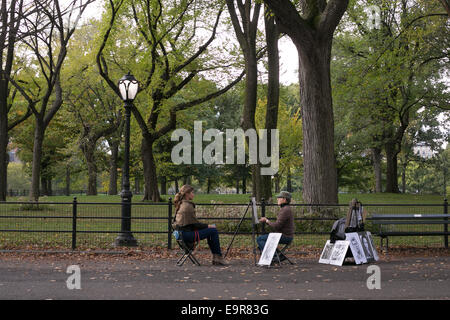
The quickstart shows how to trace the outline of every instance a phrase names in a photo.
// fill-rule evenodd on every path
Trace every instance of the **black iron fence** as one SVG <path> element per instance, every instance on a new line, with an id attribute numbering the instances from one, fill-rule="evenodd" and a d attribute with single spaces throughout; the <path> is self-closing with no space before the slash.
<path id="1" fill-rule="evenodd" d="M 74 250 L 78 248 L 112 248 L 115 239 L 121 231 L 121 203 L 80 203 L 75 197 L 72 202 L 0 202 L 0 249 L 4 250 L 22 248 L 70 248 Z M 150 203 L 132 202 L 131 232 L 141 246 L 173 248 L 170 226 L 174 212 L 172 203 L 170 199 L 167 203 Z M 291 204 L 295 219 L 296 234 L 293 246 L 321 248 L 329 237 L 330 231 L 335 220 L 345 216 L 349 205 L 323 205 Z M 251 209 L 244 217 L 248 204 L 200 203 L 196 205 L 196 213 L 200 221 L 216 225 L 221 235 L 221 245 L 226 246 L 234 234 L 239 223 L 243 219 L 232 247 L 249 247 L 253 244 L 251 238 L 252 232 Z M 402 224 L 386 226 L 399 230 L 416 231 L 417 237 L 396 237 L 389 241 L 390 245 L 421 246 L 448 246 L 448 222 L 441 224 L 432 223 L 414 225 Z M 373 223 L 372 215 L 389 214 L 425 215 L 448 214 L 448 203 L 446 199 L 442 204 L 364 204 L 368 214 L 365 228 L 375 236 L 379 235 L 379 226 Z M 277 205 L 263 202 L 257 204 L 258 216 L 275 218 L 279 209 Z M 258 224 L 258 232 L 263 233 L 271 229 Z M 440 234 L 431 236 L 426 234 Z"/>

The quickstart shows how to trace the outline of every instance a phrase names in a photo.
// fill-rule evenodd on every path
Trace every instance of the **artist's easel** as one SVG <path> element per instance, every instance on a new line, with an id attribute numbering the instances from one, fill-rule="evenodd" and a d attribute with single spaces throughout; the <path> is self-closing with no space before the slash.
<path id="1" fill-rule="evenodd" d="M 256 210 L 256 206 L 254 202 L 254 198 L 250 198 L 249 202 L 245 211 L 235 231 L 231 241 L 224 256 L 225 259 L 231 247 L 236 235 L 238 232 L 242 223 L 243 222 L 248 211 L 251 206 L 252 206 L 252 210 Z M 255 266 L 257 264 L 256 251 L 256 241 L 257 225 L 258 221 L 255 217 L 256 212 L 253 212 L 252 223 L 252 232 L 253 252 L 254 262 Z"/>

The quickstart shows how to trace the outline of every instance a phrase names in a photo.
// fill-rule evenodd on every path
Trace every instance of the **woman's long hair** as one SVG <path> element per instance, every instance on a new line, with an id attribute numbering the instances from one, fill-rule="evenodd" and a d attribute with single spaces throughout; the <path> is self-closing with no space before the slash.
<path id="1" fill-rule="evenodd" d="M 180 189 L 178 193 L 175 195 L 174 199 L 174 203 L 176 211 L 177 212 L 181 204 L 182 200 L 184 200 L 185 194 L 194 191 L 194 189 L 192 186 L 188 185 L 183 185 Z"/>

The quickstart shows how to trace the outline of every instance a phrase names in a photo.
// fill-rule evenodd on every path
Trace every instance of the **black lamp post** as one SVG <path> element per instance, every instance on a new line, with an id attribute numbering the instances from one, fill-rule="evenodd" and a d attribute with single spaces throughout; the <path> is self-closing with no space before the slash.
<path id="1" fill-rule="evenodd" d="M 129 71 L 128 74 L 124 76 L 118 81 L 118 85 L 121 96 L 124 102 L 125 114 L 125 149 L 123 170 L 122 177 L 122 189 L 121 196 L 122 200 L 121 217 L 122 217 L 121 224 L 121 231 L 115 241 L 115 246 L 137 246 L 137 242 L 131 232 L 131 204 L 132 192 L 130 191 L 129 170 L 130 137 L 130 121 L 131 111 L 130 109 L 138 91 L 139 83 Z"/>

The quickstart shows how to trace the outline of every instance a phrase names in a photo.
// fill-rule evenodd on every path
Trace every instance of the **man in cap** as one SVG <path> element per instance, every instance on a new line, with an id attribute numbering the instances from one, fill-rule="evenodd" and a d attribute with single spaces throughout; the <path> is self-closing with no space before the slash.
<path id="1" fill-rule="evenodd" d="M 277 215 L 276 221 L 272 222 L 268 218 L 264 217 L 260 218 L 259 221 L 266 224 L 270 226 L 273 232 L 282 233 L 281 238 L 279 242 L 281 244 L 288 244 L 292 242 L 294 235 L 294 218 L 293 214 L 289 205 L 291 201 L 291 194 L 286 191 L 282 191 L 277 197 L 277 203 L 281 208 Z M 263 250 L 269 234 L 265 234 L 258 237 L 257 240 L 258 246 L 261 251 Z M 280 256 L 281 260 L 285 260 L 284 256 Z"/>

